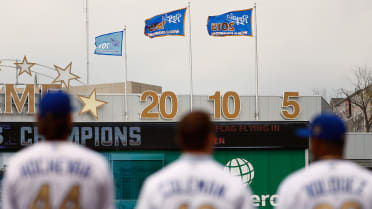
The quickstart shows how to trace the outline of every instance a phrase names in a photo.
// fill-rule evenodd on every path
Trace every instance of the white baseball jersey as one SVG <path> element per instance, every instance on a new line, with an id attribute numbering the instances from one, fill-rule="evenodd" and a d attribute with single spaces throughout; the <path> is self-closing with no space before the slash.
<path id="1" fill-rule="evenodd" d="M 114 209 L 113 203 L 114 199 L 113 194 L 113 182 L 111 173 L 108 164 L 104 158 L 98 154 L 83 147 L 69 142 L 42 142 L 25 149 L 16 154 L 10 160 L 3 180 L 2 197 L 2 209 L 109 209 Z"/>
<path id="2" fill-rule="evenodd" d="M 135 209 L 252 209 L 253 205 L 251 201 L 251 191 L 241 182 L 240 178 L 232 176 L 224 171 L 222 166 L 215 161 L 210 156 L 204 155 L 183 154 L 179 159 L 151 176 L 146 180 L 142 188 L 139 199 Z"/>
<path id="3" fill-rule="evenodd" d="M 281 183 L 278 192 L 279 197 L 277 209 L 372 209 L 372 176 L 369 171 L 351 162 L 342 160 L 324 160 L 315 163 L 291 175 Z"/>

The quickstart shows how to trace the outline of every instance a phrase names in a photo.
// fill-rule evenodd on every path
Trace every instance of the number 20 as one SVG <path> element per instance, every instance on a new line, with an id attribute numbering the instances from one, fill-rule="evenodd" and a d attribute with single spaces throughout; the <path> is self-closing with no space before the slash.
<path id="1" fill-rule="evenodd" d="M 159 104 L 160 115 L 165 119 L 172 119 L 176 116 L 178 107 L 178 103 L 176 95 L 173 92 L 167 91 L 163 93 L 162 93 L 160 97 L 160 106 Z M 153 91 L 145 91 L 142 95 L 140 101 L 142 102 L 146 102 L 148 97 L 152 99 L 151 103 L 143 110 L 140 116 L 140 118 L 151 119 L 155 119 L 159 118 L 159 113 L 157 112 L 149 112 L 152 111 L 159 103 L 159 98 L 157 93 Z M 168 97 L 170 98 L 171 108 L 171 112 L 169 113 L 166 112 L 166 101 Z"/>

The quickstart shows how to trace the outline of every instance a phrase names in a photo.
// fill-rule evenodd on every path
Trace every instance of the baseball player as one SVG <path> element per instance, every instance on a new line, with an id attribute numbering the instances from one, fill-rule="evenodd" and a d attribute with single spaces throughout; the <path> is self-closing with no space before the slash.
<path id="1" fill-rule="evenodd" d="M 136 208 L 137 209 L 252 209 L 251 197 L 251 193 L 247 187 L 242 184 L 240 178 L 231 176 L 223 171 L 223 167 L 213 160 L 212 156 L 214 142 L 213 125 L 210 120 L 208 115 L 202 112 L 192 112 L 184 117 L 178 124 L 177 137 L 183 153 L 179 159 L 151 176 L 144 182 Z"/>
<path id="2" fill-rule="evenodd" d="M 2 197 L 2 209 L 113 209 L 113 182 L 109 167 L 104 158 L 98 154 L 83 147 L 74 144 L 68 141 L 69 134 L 72 128 L 72 108 L 69 95 L 61 91 L 48 91 L 41 99 L 37 117 L 38 123 L 38 132 L 45 137 L 45 141 L 39 143 L 24 149 L 16 154 L 11 158 L 3 180 Z"/>
<path id="3" fill-rule="evenodd" d="M 345 132 L 346 130 L 344 122 L 337 116 L 331 113 L 321 114 L 313 119 L 310 130 L 299 130 L 298 134 L 305 137 L 311 137 L 311 148 L 315 162 L 308 167 L 296 172 L 285 179 L 281 184 L 278 191 L 279 197 L 277 209 L 292 209 L 296 208 L 307 209 L 367 209 L 372 208 L 372 176 L 369 171 L 351 162 L 342 159 L 345 141 Z"/>

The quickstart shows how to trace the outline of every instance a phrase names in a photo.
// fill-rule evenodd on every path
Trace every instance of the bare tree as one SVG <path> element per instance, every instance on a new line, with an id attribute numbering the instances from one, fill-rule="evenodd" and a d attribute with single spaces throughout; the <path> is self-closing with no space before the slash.
<path id="1" fill-rule="evenodd" d="M 372 127 L 372 90 L 372 71 L 365 66 L 363 67 L 358 67 L 354 72 L 354 78 L 352 82 L 355 89 L 353 91 L 344 89 L 342 88 L 338 90 L 348 99 L 351 104 L 356 106 L 361 112 L 363 117 L 365 130 L 366 132 L 370 132 Z"/>

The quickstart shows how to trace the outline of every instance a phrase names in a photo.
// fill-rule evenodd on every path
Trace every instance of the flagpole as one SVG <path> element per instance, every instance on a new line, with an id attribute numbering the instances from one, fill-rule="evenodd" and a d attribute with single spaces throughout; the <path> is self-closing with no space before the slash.
<path id="1" fill-rule="evenodd" d="M 124 86 L 124 90 L 125 106 L 125 119 L 127 122 L 128 118 L 128 107 L 127 90 L 127 58 L 127 44 L 126 40 L 127 34 L 127 26 L 124 26 L 124 58 L 124 63 L 125 61 L 124 67 L 125 81 Z"/>
<path id="2" fill-rule="evenodd" d="M 87 79 L 87 85 L 89 85 L 89 63 L 90 65 L 89 60 L 89 30 L 88 13 L 88 0 L 85 0 L 85 10 L 86 18 L 85 16 L 86 20 L 86 63 Z"/>
<path id="3" fill-rule="evenodd" d="M 191 33 L 191 11 L 190 6 L 191 2 L 188 2 L 189 18 L 189 51 L 189 58 L 190 76 L 190 111 L 194 110 L 193 109 L 193 78 L 192 61 L 192 50 Z"/>
<path id="4" fill-rule="evenodd" d="M 259 120 L 259 113 L 258 92 L 258 49 L 257 32 L 257 14 L 256 3 L 254 3 L 254 15 L 255 33 L 255 69 L 255 81 L 256 87 L 255 104 L 255 119 L 258 120 Z"/>

